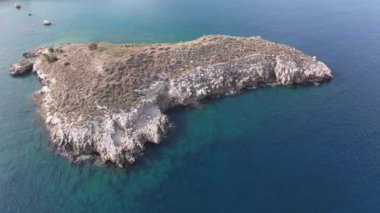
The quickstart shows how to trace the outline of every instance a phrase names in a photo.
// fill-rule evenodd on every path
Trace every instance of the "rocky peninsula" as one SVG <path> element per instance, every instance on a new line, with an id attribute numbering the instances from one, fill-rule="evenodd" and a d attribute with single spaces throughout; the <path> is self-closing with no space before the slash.
<path id="1" fill-rule="evenodd" d="M 38 49 L 24 54 L 28 61 L 33 58 L 33 70 L 41 80 L 43 87 L 36 95 L 40 105 L 40 111 L 53 142 L 57 147 L 58 152 L 73 162 L 89 159 L 99 159 L 105 163 L 110 162 L 122 167 L 128 164 L 133 164 L 138 157 L 142 155 L 145 142 L 159 143 L 168 131 L 169 119 L 164 113 L 173 107 L 180 106 L 195 105 L 205 98 L 238 94 L 242 89 L 254 88 L 269 84 L 274 85 L 288 86 L 319 83 L 332 78 L 331 70 L 324 64 L 292 47 L 267 41 L 259 37 L 238 37 L 213 35 L 202 37 L 193 41 L 174 44 L 130 44 L 126 45 L 100 44 L 68 44 Z M 17 68 L 23 67 L 17 65 L 12 68 L 12 73 L 18 73 Z M 31 65 L 23 61 L 23 65 Z"/>

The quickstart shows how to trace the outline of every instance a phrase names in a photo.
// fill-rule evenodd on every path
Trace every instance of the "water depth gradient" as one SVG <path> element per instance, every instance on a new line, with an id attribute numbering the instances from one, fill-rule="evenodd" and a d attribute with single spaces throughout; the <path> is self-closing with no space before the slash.
<path id="1" fill-rule="evenodd" d="M 0 0 L 0 212 L 256 212 L 380 212 L 380 2 L 376 0 L 141 0 L 60 0 L 21 0 L 22 10 L 13 8 L 16 1 Z M 267 39 L 293 46 L 325 62 L 333 69 L 334 80 L 318 87 L 296 88 L 268 88 L 246 92 L 238 96 L 209 101 L 199 109 L 185 108 L 170 111 L 169 116 L 176 126 L 161 145 L 151 145 L 135 167 L 127 169 L 113 169 L 99 168 L 89 165 L 71 165 L 63 158 L 55 154 L 42 123 L 37 114 L 32 94 L 42 86 L 34 75 L 13 79 L 8 76 L 8 66 L 18 61 L 24 51 L 41 46 L 71 42 L 153 43 L 187 41 L 206 34 L 225 34 L 243 36 L 259 35 Z M 41 22 L 45 19 L 52 21 L 52 27 L 44 27 Z"/>

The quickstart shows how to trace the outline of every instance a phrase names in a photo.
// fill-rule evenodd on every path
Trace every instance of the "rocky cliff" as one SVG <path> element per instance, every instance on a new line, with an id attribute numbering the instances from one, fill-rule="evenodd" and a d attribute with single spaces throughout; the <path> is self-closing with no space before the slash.
<path id="1" fill-rule="evenodd" d="M 236 94 L 246 88 L 253 88 L 268 84 L 275 85 L 290 86 L 298 84 L 317 83 L 333 78 L 330 69 L 323 63 L 291 47 L 266 41 L 258 37 L 205 36 L 193 41 L 174 44 L 128 45 L 94 44 L 70 44 L 41 49 L 27 54 L 35 57 L 34 70 L 41 80 L 43 87 L 37 94 L 43 116 L 51 136 L 51 141 L 56 145 L 59 152 L 73 162 L 88 159 L 99 158 L 103 162 L 110 162 L 122 167 L 128 163 L 132 164 L 143 152 L 145 142 L 159 143 L 168 130 L 169 121 L 164 112 L 173 107 L 180 105 L 192 105 L 207 97 L 216 97 Z"/>

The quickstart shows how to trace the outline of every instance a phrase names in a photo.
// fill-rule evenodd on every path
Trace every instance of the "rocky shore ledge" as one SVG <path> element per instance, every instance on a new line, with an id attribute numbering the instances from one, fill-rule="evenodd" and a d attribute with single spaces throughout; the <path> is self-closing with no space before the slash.
<path id="1" fill-rule="evenodd" d="M 318 83 L 332 78 L 331 70 L 324 64 L 294 48 L 264 40 L 259 37 L 238 37 L 214 35 L 202 37 L 193 41 L 174 44 L 121 45 L 103 44 L 69 44 L 43 48 L 23 54 L 33 65 L 33 70 L 41 80 L 43 87 L 36 95 L 40 105 L 40 110 L 50 134 L 51 140 L 57 147 L 57 151 L 72 162 L 91 159 L 96 159 L 104 163 L 113 163 L 121 167 L 133 163 L 143 152 L 145 142 L 159 143 L 168 130 L 169 121 L 164 112 L 176 106 L 195 105 L 204 98 L 238 94 L 244 88 L 254 88 L 264 85 L 274 85 L 291 86 L 299 84 Z M 22 66 L 15 65 L 12 69 L 12 73 L 19 73 L 15 69 Z M 23 64 L 28 65 L 24 59 Z"/>

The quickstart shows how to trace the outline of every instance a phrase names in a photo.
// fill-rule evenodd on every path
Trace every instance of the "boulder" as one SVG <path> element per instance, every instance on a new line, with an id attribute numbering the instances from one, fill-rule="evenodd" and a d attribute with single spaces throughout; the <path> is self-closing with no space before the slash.
<path id="1" fill-rule="evenodd" d="M 29 52 L 25 52 L 21 55 L 25 58 L 29 58 L 32 57 L 31 53 Z"/>
<path id="2" fill-rule="evenodd" d="M 23 75 L 29 73 L 33 70 L 33 63 L 30 61 L 25 59 L 20 62 L 12 65 L 10 68 L 10 75 L 13 76 L 18 76 Z"/>
<path id="3" fill-rule="evenodd" d="M 46 20 L 44 20 L 43 23 L 43 25 L 48 26 L 50 26 L 52 23 L 50 21 Z"/>

